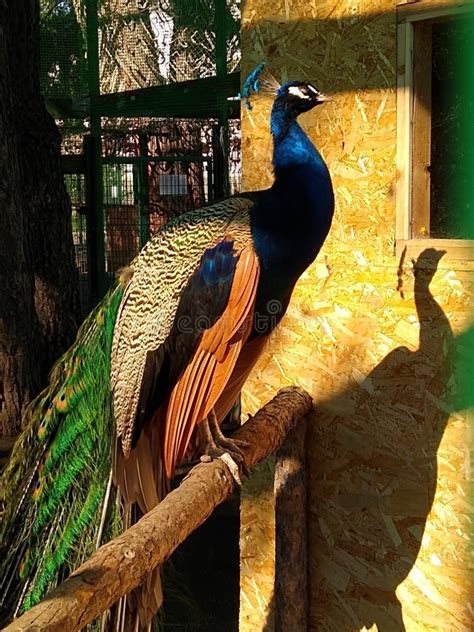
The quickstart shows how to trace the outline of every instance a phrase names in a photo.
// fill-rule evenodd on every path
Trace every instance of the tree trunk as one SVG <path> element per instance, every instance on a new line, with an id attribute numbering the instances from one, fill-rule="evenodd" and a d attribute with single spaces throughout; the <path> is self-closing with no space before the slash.
<path id="1" fill-rule="evenodd" d="M 70 204 L 61 172 L 59 132 L 47 111 L 40 93 L 39 76 L 39 6 L 37 0 L 0 0 L 0 298 L 0 435 L 13 436 L 21 427 L 21 415 L 29 401 L 45 385 L 51 364 L 71 342 L 76 328 L 75 316 L 79 313 L 77 274 L 74 262 Z"/>

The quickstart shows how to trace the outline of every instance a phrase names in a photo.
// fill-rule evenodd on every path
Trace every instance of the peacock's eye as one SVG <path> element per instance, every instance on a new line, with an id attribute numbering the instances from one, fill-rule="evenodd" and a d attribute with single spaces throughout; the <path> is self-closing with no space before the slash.
<path id="1" fill-rule="evenodd" d="M 294 96 L 298 97 L 302 99 L 309 99 L 310 97 L 305 86 L 290 86 L 288 90 L 288 93 Z"/>

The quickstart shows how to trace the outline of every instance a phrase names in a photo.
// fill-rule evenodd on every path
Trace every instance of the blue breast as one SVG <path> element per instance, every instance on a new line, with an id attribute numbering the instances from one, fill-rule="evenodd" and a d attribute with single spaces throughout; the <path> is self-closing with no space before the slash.
<path id="1" fill-rule="evenodd" d="M 251 225 L 254 247 L 261 263 L 261 273 L 257 297 L 256 311 L 267 316 L 269 330 L 275 326 L 286 310 L 294 286 L 298 278 L 316 257 L 329 231 L 334 209 L 334 194 L 328 169 L 319 153 L 295 120 L 288 122 L 275 111 L 272 115 L 272 131 L 274 138 L 274 149 L 273 162 L 275 170 L 275 181 L 271 188 L 256 195 L 254 207 L 251 212 Z M 274 312 L 270 319 L 270 310 Z M 278 304 L 282 305 L 277 311 Z"/>

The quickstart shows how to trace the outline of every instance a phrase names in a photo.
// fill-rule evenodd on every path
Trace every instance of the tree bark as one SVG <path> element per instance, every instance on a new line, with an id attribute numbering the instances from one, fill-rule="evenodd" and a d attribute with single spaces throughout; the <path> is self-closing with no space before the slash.
<path id="1" fill-rule="evenodd" d="M 307 557 L 307 482 L 306 459 L 306 419 L 299 424 L 291 430 L 277 454 L 274 485 L 275 495 L 276 548 L 275 559 L 275 632 L 308 632 L 308 580 Z"/>
<path id="2" fill-rule="evenodd" d="M 40 93 L 39 74 L 39 0 L 0 0 L 0 303 L 0 436 L 12 436 L 20 430 L 22 413 L 30 400 L 45 384 L 51 365 L 72 341 L 76 328 L 75 316 L 79 313 L 77 274 L 74 261 L 70 205 L 61 170 L 59 133 L 53 120 L 47 111 Z"/>
<path id="3" fill-rule="evenodd" d="M 38 630 L 46 632 L 73 632 L 80 629 L 145 580 L 148 573 L 165 561 L 183 540 L 207 519 L 217 505 L 225 500 L 232 492 L 235 484 L 228 468 L 220 459 L 209 463 L 196 466 L 178 488 L 166 496 L 164 500 L 121 536 L 103 546 L 64 582 L 54 590 L 39 604 L 5 627 L 3 632 L 14 632 Z M 249 444 L 243 450 L 245 467 L 250 468 L 276 450 L 292 427 L 312 409 L 312 399 L 308 393 L 292 386 L 283 390 L 232 436 Z"/>

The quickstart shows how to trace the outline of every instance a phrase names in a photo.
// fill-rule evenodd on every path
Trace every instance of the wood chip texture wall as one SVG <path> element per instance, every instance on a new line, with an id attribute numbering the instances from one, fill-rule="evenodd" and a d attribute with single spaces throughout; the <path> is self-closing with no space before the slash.
<path id="1" fill-rule="evenodd" d="M 435 266 L 436 253 L 422 255 L 416 265 L 407 257 L 402 263 L 395 255 L 396 111 L 396 4 L 390 0 L 246 0 L 243 12 L 242 38 L 244 74 L 265 58 L 277 80 L 306 79 L 336 98 L 302 117 L 302 124 L 323 154 L 334 180 L 337 209 L 330 237 L 319 257 L 297 285 L 289 311 L 249 381 L 244 394 L 244 408 L 250 414 L 262 406 L 281 386 L 296 383 L 309 390 L 316 400 L 308 434 L 309 502 L 310 631 L 340 632 L 367 630 L 390 632 L 467 632 L 471 630 L 469 555 L 470 525 L 469 521 L 470 449 L 467 413 L 451 403 L 458 375 L 452 369 L 454 353 L 468 326 L 474 266 L 469 262 L 450 262 L 446 255 Z M 274 516 L 272 462 L 267 463 L 265 462 L 242 491 L 240 631 L 244 632 L 273 631 L 272 592 L 274 576 Z M 243 109 L 242 136 L 244 189 L 259 189 L 272 183 L 269 123 L 270 100 L 261 97 L 250 112 Z"/>

